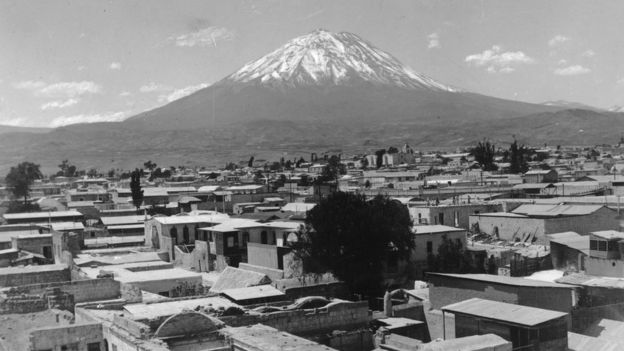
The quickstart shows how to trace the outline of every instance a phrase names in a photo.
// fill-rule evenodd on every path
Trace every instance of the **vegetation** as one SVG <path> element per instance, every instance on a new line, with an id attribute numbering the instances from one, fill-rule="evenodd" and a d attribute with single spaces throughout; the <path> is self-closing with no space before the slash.
<path id="1" fill-rule="evenodd" d="M 474 147 L 470 149 L 470 153 L 475 159 L 477 163 L 481 166 L 482 170 L 487 171 L 494 171 L 498 169 L 498 168 L 494 162 L 495 151 L 495 145 L 491 143 L 487 140 L 483 140 Z"/>
<path id="2" fill-rule="evenodd" d="M 509 155 L 510 169 L 509 168 L 510 173 L 525 173 L 528 169 L 528 163 L 529 149 L 523 145 L 519 146 L 516 140 L 514 140 L 510 147 L 508 155 Z"/>
<path id="3" fill-rule="evenodd" d="M 143 202 L 143 198 L 144 192 L 141 187 L 141 172 L 137 169 L 132 172 L 130 185 L 133 205 L 138 209 L 139 209 Z"/>
<path id="4" fill-rule="evenodd" d="M 428 270 L 432 272 L 453 273 L 483 273 L 485 269 L 474 263 L 470 254 L 462 246 L 461 242 L 448 239 L 446 235 L 442 237 L 443 243 L 439 246 L 437 255 L 429 254 L 428 259 Z"/>
<path id="5" fill-rule="evenodd" d="M 77 169 L 75 165 L 70 164 L 68 160 L 66 159 L 62 161 L 62 163 L 58 166 L 60 169 L 60 171 L 56 173 L 56 176 L 73 177 L 77 175 Z"/>
<path id="6" fill-rule="evenodd" d="M 5 179 L 7 185 L 11 190 L 16 199 L 23 198 L 24 202 L 23 201 L 24 206 L 28 206 L 28 199 L 30 192 L 30 188 L 36 179 L 41 179 L 43 176 L 40 170 L 40 165 L 29 162 L 23 162 L 11 168 Z"/>
<path id="7" fill-rule="evenodd" d="M 300 232 L 300 240 L 293 244 L 293 253 L 295 258 L 302 261 L 305 272 L 320 274 L 329 272 L 345 282 L 352 292 L 370 297 L 377 296 L 383 292 L 383 267 L 390 260 L 407 259 L 413 246 L 411 229 L 412 221 L 406 208 L 386 197 L 378 196 L 368 202 L 364 195 L 336 192 L 321 200 L 319 204 L 310 211 L 306 219 L 306 228 Z"/>

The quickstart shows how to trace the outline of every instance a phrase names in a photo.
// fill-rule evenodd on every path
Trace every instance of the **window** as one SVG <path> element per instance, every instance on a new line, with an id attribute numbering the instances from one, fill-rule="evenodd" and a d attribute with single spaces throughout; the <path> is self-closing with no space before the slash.
<path id="1" fill-rule="evenodd" d="M 429 254 L 433 253 L 433 243 L 431 241 L 427 241 L 427 253 Z"/>
<path id="2" fill-rule="evenodd" d="M 87 351 L 99 351 L 101 350 L 99 342 L 95 342 L 93 343 L 88 343 L 87 346 Z"/>
<path id="3" fill-rule="evenodd" d="M 190 241 L 190 236 L 188 227 L 185 225 L 183 229 L 183 240 L 185 244 L 188 244 Z"/>
<path id="4" fill-rule="evenodd" d="M 228 237 L 227 238 L 227 247 L 233 247 L 234 245 L 234 237 L 230 236 Z"/>
<path id="5" fill-rule="evenodd" d="M 172 238 L 176 238 L 177 240 L 177 236 L 178 234 L 177 229 L 176 227 L 172 227 L 170 230 L 170 237 Z"/>
<path id="6" fill-rule="evenodd" d="M 268 242 L 268 233 L 266 231 L 262 231 L 261 234 L 261 243 L 263 244 L 267 244 Z"/>

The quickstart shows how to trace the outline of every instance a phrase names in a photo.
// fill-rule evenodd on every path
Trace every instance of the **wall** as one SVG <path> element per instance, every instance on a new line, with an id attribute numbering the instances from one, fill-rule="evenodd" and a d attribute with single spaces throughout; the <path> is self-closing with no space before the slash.
<path id="1" fill-rule="evenodd" d="M 462 228 L 468 230 L 470 229 L 470 216 L 477 213 L 502 212 L 503 208 L 501 204 L 459 204 L 457 205 L 434 206 L 424 207 L 415 207 L 409 208 L 410 214 L 415 224 L 419 223 L 418 220 L 418 216 L 420 213 L 422 219 L 428 222 L 420 224 L 440 224 Z M 440 223 L 439 218 L 439 213 L 443 214 L 444 223 Z"/>
<path id="2" fill-rule="evenodd" d="M 285 278 L 284 277 L 284 272 L 283 270 L 268 268 L 269 267 L 257 266 L 246 263 L 239 263 L 238 268 L 265 274 L 273 281 Z"/>
<path id="3" fill-rule="evenodd" d="M 427 242 L 432 242 L 432 253 L 437 256 L 439 247 L 443 242 L 443 236 L 452 241 L 459 239 L 462 245 L 462 249 L 466 247 L 466 231 L 458 231 L 456 232 L 435 233 L 429 234 L 416 234 L 413 239 L 415 246 L 410 256 L 410 261 L 415 262 L 420 262 L 427 261 L 428 254 L 427 251 Z"/>
<path id="4" fill-rule="evenodd" d="M 43 234 L 39 237 L 29 237 L 25 238 L 13 237 L 12 240 L 12 247 L 18 249 L 23 250 L 42 255 L 44 255 L 43 247 L 48 247 L 50 250 L 50 255 L 52 252 L 52 235 L 48 234 Z M 52 256 L 46 257 L 52 259 Z"/>
<path id="5" fill-rule="evenodd" d="M 545 228 L 546 234 L 563 232 L 568 231 L 574 231 L 581 235 L 587 235 L 591 232 L 605 230 L 619 230 L 620 228 L 619 220 L 616 218 L 617 212 L 608 208 L 604 207 L 589 215 L 549 219 L 546 221 Z"/>
<path id="6" fill-rule="evenodd" d="M 570 312 L 576 303 L 573 299 L 573 294 L 572 289 L 568 288 L 540 287 L 530 287 L 500 284 L 482 281 L 457 278 L 442 276 L 430 275 L 430 298 L 433 309 L 439 309 L 444 306 L 472 298 L 478 298 L 521 305 L 566 312 Z"/>
<path id="7" fill-rule="evenodd" d="M 45 350 L 49 349 L 56 350 L 57 347 L 68 345 L 76 345 L 78 350 L 86 350 L 88 344 L 93 343 L 99 344 L 101 350 L 105 350 L 104 345 L 104 341 L 101 323 L 88 323 L 90 324 L 72 325 L 34 330 L 30 334 L 30 342 L 32 350 Z"/>
<path id="8" fill-rule="evenodd" d="M 624 261 L 620 260 L 614 260 L 591 257 L 587 257 L 586 270 L 587 275 L 593 275 L 615 277 L 624 277 Z"/>
<path id="9" fill-rule="evenodd" d="M 588 256 L 580 251 L 564 245 L 550 241 L 550 245 L 551 253 L 551 257 L 553 268 L 558 269 L 577 272 L 585 269 Z"/>
<path id="10" fill-rule="evenodd" d="M 249 242 L 247 245 L 248 259 L 248 263 L 252 265 L 278 269 L 278 262 L 277 247 L 274 245 L 261 244 L 253 242 Z"/>
<path id="11" fill-rule="evenodd" d="M 71 279 L 70 274 L 70 269 L 66 266 L 60 266 L 59 264 L 58 269 L 38 271 L 38 270 L 21 269 L 17 267 L 0 269 L 0 287 L 8 287 L 40 283 L 57 282 L 68 281 Z M 11 270 L 8 272 L 5 270 Z"/>
<path id="12" fill-rule="evenodd" d="M 250 325 L 259 323 L 299 336 L 331 332 L 335 330 L 352 330 L 367 327 L 371 317 L 369 313 L 367 300 L 359 302 L 342 302 L 337 304 L 322 308 L 310 310 L 298 310 L 279 312 L 269 314 L 257 315 L 249 315 L 226 317 L 218 318 L 228 325 L 233 327 Z"/>
<path id="13" fill-rule="evenodd" d="M 6 294 L 21 294 L 40 295 L 50 288 L 58 288 L 62 291 L 68 294 L 73 295 L 75 303 L 103 300 L 116 299 L 120 297 L 120 283 L 110 278 L 103 278 L 101 279 L 95 279 L 75 281 L 70 281 L 47 283 L 18 286 L 8 290 Z"/>
<path id="14" fill-rule="evenodd" d="M 493 216 L 471 215 L 470 218 L 470 225 L 471 227 L 477 223 L 481 232 L 494 235 L 496 226 L 498 230 L 499 239 L 512 241 L 516 238 L 522 239 L 524 235 L 531 234 L 540 239 L 545 240 L 545 224 L 543 219 L 538 219 L 522 217 L 509 217 Z M 570 231 L 575 229 L 566 229 Z M 559 230 L 552 233 L 560 232 Z"/>

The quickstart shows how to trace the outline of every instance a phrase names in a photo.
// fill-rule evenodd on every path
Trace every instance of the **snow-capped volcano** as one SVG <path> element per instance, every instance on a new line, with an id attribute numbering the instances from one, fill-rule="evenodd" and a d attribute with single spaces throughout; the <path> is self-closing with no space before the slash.
<path id="1" fill-rule="evenodd" d="M 390 85 L 413 89 L 422 89 L 452 92 L 459 90 L 440 83 L 424 75 L 417 73 L 410 68 L 404 65 L 391 55 L 381 50 L 354 34 L 346 32 L 334 33 L 323 30 L 317 30 L 311 33 L 292 39 L 283 46 L 259 59 L 246 64 L 239 70 L 225 79 L 226 82 L 296 85 L 320 85 L 330 83 L 338 85 L 349 85 L 363 81 L 379 85 Z"/>

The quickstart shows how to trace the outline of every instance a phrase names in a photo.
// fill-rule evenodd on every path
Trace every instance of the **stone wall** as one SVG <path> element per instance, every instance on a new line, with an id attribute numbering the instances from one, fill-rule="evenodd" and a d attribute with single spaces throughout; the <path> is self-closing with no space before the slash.
<path id="1" fill-rule="evenodd" d="M 65 346 L 69 349 L 86 350 L 88 345 L 98 344 L 101 350 L 105 350 L 104 345 L 104 341 L 101 323 L 88 323 L 90 324 L 73 325 L 45 328 L 33 330 L 30 334 L 30 344 L 32 350 L 55 350 Z"/>
<path id="2" fill-rule="evenodd" d="M 26 285 L 18 286 L 8 289 L 3 290 L 8 294 L 17 294 L 42 295 L 48 288 L 58 288 L 62 291 L 73 296 L 76 303 L 120 298 L 120 283 L 111 278 L 103 278 L 101 279 L 95 279 L 75 281 L 68 281 Z"/>
<path id="3" fill-rule="evenodd" d="M 50 269 L 38 269 L 38 267 L 43 267 L 45 266 L 32 267 L 21 269 L 20 267 L 16 267 L 0 269 L 0 287 L 8 287 L 17 286 L 40 283 L 70 281 L 70 271 L 68 267 L 64 265 L 55 265 L 57 266 L 44 267 Z"/>
<path id="4" fill-rule="evenodd" d="M 259 315 L 249 315 L 225 317 L 219 318 L 229 326 L 237 327 L 256 324 L 260 323 L 286 332 L 301 336 L 324 333 L 329 333 L 335 330 L 353 330 L 367 327 L 371 317 L 369 313 L 367 301 L 355 302 L 350 302 L 344 301 L 323 308 L 306 310 L 295 310 Z"/>

